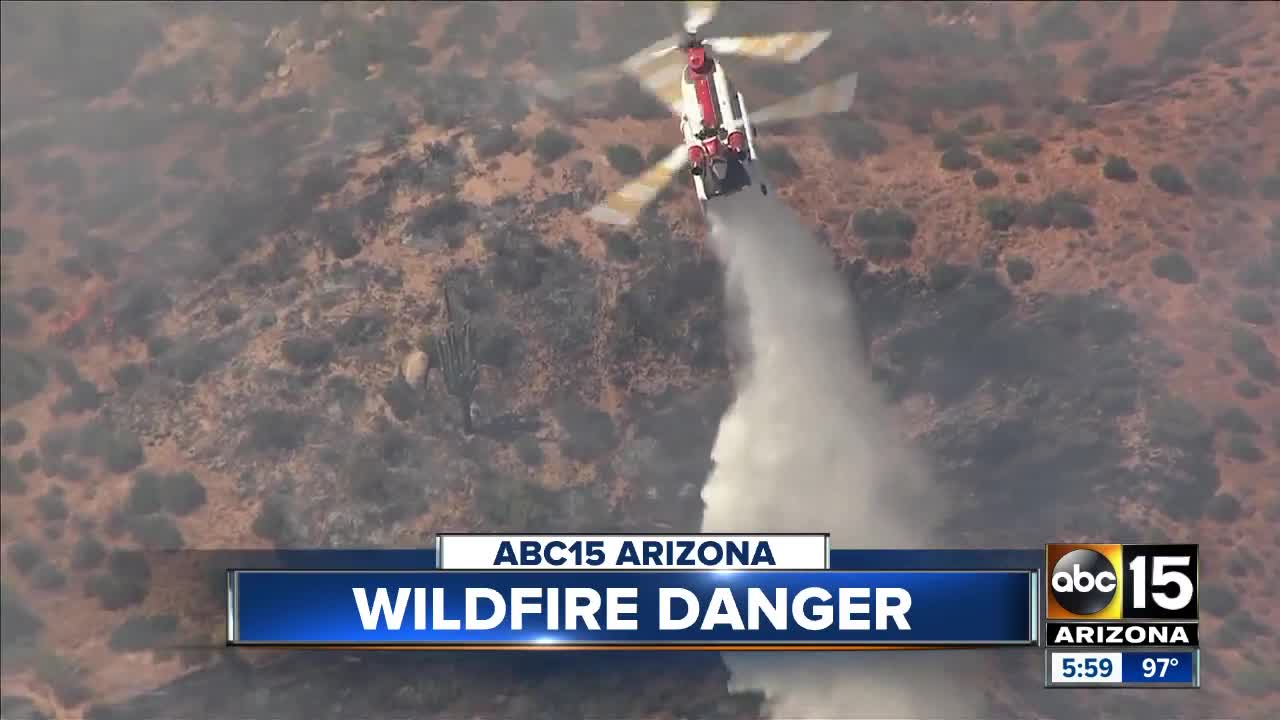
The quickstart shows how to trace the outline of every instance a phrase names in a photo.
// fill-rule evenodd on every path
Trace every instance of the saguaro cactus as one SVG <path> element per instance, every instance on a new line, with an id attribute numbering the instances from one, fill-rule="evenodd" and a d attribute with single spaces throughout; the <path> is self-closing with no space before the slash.
<path id="1" fill-rule="evenodd" d="M 472 398 L 478 377 L 478 366 L 473 353 L 473 340 L 474 332 L 469 320 L 457 321 L 454 316 L 447 288 L 444 294 L 447 322 L 447 326 L 444 336 L 435 340 L 435 350 L 448 392 L 459 401 L 464 431 L 469 434 L 473 433 L 472 420 Z"/>

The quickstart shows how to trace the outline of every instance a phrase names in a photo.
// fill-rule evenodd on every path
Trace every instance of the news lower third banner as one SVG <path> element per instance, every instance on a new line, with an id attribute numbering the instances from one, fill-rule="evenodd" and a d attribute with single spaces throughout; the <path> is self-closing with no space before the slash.
<path id="1" fill-rule="evenodd" d="M 778 649 L 1029 645 L 1037 643 L 1039 623 L 1038 573 L 1032 569 L 774 570 L 757 568 L 746 570 L 703 569 L 571 570 L 235 570 L 228 572 L 228 644 L 241 645 L 469 649 L 563 648 Z M 574 566 L 585 564 L 585 548 Z M 892 567 L 892 559 L 872 563 Z M 619 566 L 607 558 L 601 565 Z"/>

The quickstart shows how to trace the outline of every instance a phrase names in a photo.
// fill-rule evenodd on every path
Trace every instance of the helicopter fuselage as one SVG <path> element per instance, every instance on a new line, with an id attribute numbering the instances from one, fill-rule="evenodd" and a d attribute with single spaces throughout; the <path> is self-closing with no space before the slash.
<path id="1" fill-rule="evenodd" d="M 741 186 L 751 184 L 748 166 L 756 154 L 741 101 L 736 106 L 733 100 L 736 96 L 722 64 L 694 37 L 685 47 L 687 62 L 682 75 L 682 100 L 683 110 L 681 126 L 689 156 L 688 162 L 700 199 L 735 191 Z"/>

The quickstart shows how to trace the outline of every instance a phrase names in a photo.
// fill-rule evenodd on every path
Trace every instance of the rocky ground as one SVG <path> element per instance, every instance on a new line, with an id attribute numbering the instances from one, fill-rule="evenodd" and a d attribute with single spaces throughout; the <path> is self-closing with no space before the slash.
<path id="1" fill-rule="evenodd" d="M 720 280 L 687 188 L 677 183 L 635 229 L 617 233 L 589 224 L 582 212 L 670 144 L 675 123 L 624 79 L 561 105 L 537 101 L 525 90 L 537 77 L 617 61 L 672 29 L 650 3 L 536 4 L 10 4 L 2 7 L 3 241 L 3 717 L 222 717 L 741 717 L 762 714 L 759 696 L 728 693 L 718 657 L 528 664 L 513 658 L 260 657 L 198 650 L 217 641 L 205 598 L 178 586 L 158 549 L 422 545 L 440 530 L 694 530 L 717 422 L 731 395 Z M 1106 717 L 1269 717 L 1280 690 L 1280 619 L 1267 589 L 1277 581 L 1280 456 L 1276 314 L 1280 273 L 1280 143 L 1280 11 L 1274 3 L 933 3 L 734 5 L 714 21 L 716 34 L 831 27 L 835 37 L 799 68 L 741 62 L 735 75 L 759 106 L 855 69 L 861 73 L 859 100 L 849 115 L 788 125 L 760 139 L 780 193 L 822 233 L 857 298 L 875 372 L 944 483 L 966 490 L 949 526 L 957 545 L 1018 546 L 1079 539 L 1201 542 L 1206 687 L 1193 697 L 1154 693 L 1077 699 L 1038 690 L 1039 660 L 1013 652 L 990 657 L 992 715 L 1057 717 L 1085 702 Z M 401 362 L 444 330 L 443 289 L 475 328 L 481 371 L 472 436 L 435 370 L 419 385 L 404 381 Z"/>

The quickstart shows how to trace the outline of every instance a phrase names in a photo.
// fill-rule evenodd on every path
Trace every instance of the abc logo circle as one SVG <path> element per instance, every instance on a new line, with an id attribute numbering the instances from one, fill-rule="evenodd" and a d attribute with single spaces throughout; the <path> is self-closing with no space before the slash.
<path id="1" fill-rule="evenodd" d="M 1092 549 L 1076 549 L 1062 556 L 1055 564 L 1051 578 L 1051 588 L 1058 605 L 1068 612 L 1081 616 L 1095 614 L 1108 606 L 1116 594 L 1118 583 L 1116 571 L 1111 561 L 1102 554 Z"/>

